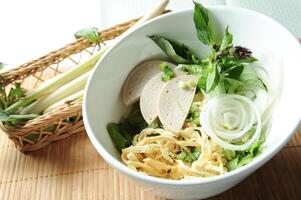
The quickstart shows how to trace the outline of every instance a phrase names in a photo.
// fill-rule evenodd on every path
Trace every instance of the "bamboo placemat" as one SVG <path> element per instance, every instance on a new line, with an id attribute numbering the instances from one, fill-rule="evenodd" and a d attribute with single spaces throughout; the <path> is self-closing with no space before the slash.
<path id="1" fill-rule="evenodd" d="M 138 186 L 126 177 L 110 167 L 97 153 L 94 149 L 85 133 L 81 133 L 70 137 L 66 139 L 49 145 L 41 150 L 27 154 L 24 154 L 16 150 L 12 142 L 8 140 L 6 135 L 1 132 L 0 137 L 0 199 L 10 200 L 25 199 L 45 200 L 49 199 L 53 200 L 62 199 L 67 200 L 72 199 L 121 199 L 134 200 L 147 199 L 145 200 L 162 199 L 151 195 L 153 194 L 144 191 Z M 286 199 L 301 199 L 301 129 L 300 129 L 289 143 L 275 158 L 244 181 L 232 189 L 212 199 L 215 199 Z"/>

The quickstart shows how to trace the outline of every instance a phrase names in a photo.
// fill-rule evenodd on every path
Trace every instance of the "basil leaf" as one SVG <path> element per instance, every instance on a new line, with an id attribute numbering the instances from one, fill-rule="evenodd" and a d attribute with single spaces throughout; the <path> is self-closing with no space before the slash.
<path id="1" fill-rule="evenodd" d="M 178 64 L 195 64 L 199 62 L 200 60 L 199 58 L 192 53 L 191 52 L 184 44 L 179 44 L 176 42 L 168 39 L 161 36 L 153 35 L 155 36 L 150 36 L 150 40 L 151 38 L 164 52 L 168 57 Z"/>
<path id="2" fill-rule="evenodd" d="M 99 44 L 99 43 L 101 40 L 101 38 L 98 32 L 98 29 L 95 27 L 91 27 L 93 28 L 85 28 L 78 31 L 74 34 L 75 38 L 78 38 L 83 37 L 87 39 L 92 43 L 94 43 Z"/>
<path id="3" fill-rule="evenodd" d="M 194 11 L 194 21 L 195 27 L 197 31 L 197 36 L 200 41 L 204 44 L 206 45 L 213 46 L 214 43 L 213 38 L 212 32 L 210 28 L 209 21 L 209 17 L 208 10 L 200 4 L 196 2 L 194 2 L 195 6 Z"/>
<path id="4" fill-rule="evenodd" d="M 255 87 L 257 87 L 263 89 L 267 91 L 268 90 L 267 87 L 262 79 L 259 78 L 258 75 L 254 69 L 253 69 L 249 66 L 250 67 L 245 67 L 242 73 L 239 78 L 239 80 L 245 83 L 245 84 L 250 86 L 254 88 Z"/>
<path id="5" fill-rule="evenodd" d="M 219 75 L 218 67 L 216 63 L 212 63 L 212 65 L 209 69 L 209 72 L 206 83 L 206 92 L 209 92 L 213 90 L 217 85 L 219 81 L 220 73 Z"/>
<path id="6" fill-rule="evenodd" d="M 113 142 L 118 151 L 120 152 L 130 144 L 127 143 L 129 143 L 122 135 L 118 126 L 118 124 L 114 123 L 109 123 L 107 126 L 107 130 L 112 139 Z"/>
<path id="7" fill-rule="evenodd" d="M 228 26 L 225 31 L 225 34 L 222 41 L 220 46 L 220 50 L 222 51 L 226 49 L 227 49 L 227 48 L 232 46 L 233 39 L 233 35 L 229 33 L 228 28 Z"/>
<path id="8" fill-rule="evenodd" d="M 220 57 L 218 60 L 218 62 L 221 67 L 221 72 L 223 72 L 231 68 L 231 67 L 238 66 L 251 63 L 257 60 L 256 58 L 252 57 L 247 58 L 243 59 L 239 59 L 235 57 L 223 56 L 225 57 Z"/>
<path id="9" fill-rule="evenodd" d="M 160 64 L 160 69 L 163 73 L 161 77 L 161 80 L 165 82 L 168 82 L 166 81 L 170 80 L 175 77 L 175 74 L 171 67 L 166 63 L 164 62 Z"/>
<path id="10" fill-rule="evenodd" d="M 228 69 L 224 72 L 225 77 L 228 77 L 234 79 L 239 79 L 239 77 L 242 73 L 244 69 L 244 66 L 242 65 L 237 65 L 239 66 L 234 66 Z"/>
<path id="11" fill-rule="evenodd" d="M 141 113 L 140 106 L 139 102 L 138 102 L 134 104 L 132 109 L 129 114 L 125 120 L 129 124 L 131 128 L 131 132 L 134 134 L 138 133 L 139 132 L 143 129 L 147 127 L 148 125 L 146 121 L 144 119 Z"/>

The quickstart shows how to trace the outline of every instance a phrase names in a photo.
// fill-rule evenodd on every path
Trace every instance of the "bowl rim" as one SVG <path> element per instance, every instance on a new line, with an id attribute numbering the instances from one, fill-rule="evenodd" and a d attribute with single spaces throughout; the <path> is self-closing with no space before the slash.
<path id="1" fill-rule="evenodd" d="M 152 184 L 162 184 L 172 186 L 184 186 L 199 185 L 212 184 L 223 180 L 228 179 L 241 173 L 242 172 L 248 173 L 248 171 L 252 172 L 264 164 L 272 158 L 288 141 L 293 135 L 297 129 L 301 121 L 301 116 L 300 114 L 299 119 L 295 119 L 294 123 L 295 125 L 289 129 L 287 134 L 284 140 L 278 141 L 272 146 L 267 149 L 261 154 L 256 157 L 248 164 L 244 166 L 224 174 L 212 177 L 201 178 L 185 179 L 177 180 L 165 179 L 151 176 L 140 173 L 133 170 L 129 168 L 120 161 L 118 160 L 107 151 L 98 140 L 93 132 L 89 122 L 89 118 L 87 112 L 87 97 L 90 84 L 94 73 L 104 58 L 110 53 L 112 49 L 116 48 L 123 39 L 132 34 L 137 30 L 143 28 L 148 25 L 165 18 L 170 17 L 188 12 L 192 12 L 194 8 L 189 8 L 181 10 L 168 13 L 154 19 L 148 21 L 136 27 L 131 30 L 126 34 L 122 35 L 117 42 L 115 42 L 96 64 L 96 67 L 92 71 L 92 73 L 88 79 L 86 88 L 84 92 L 83 111 L 83 119 L 87 134 L 91 142 L 97 151 L 108 164 L 124 174 L 130 177 L 138 180 L 144 182 Z M 278 22 L 271 18 L 265 15 L 255 11 L 243 8 L 235 7 L 231 6 L 215 5 L 205 6 L 207 8 L 218 11 L 230 10 L 231 12 L 242 13 L 246 13 L 263 19 L 277 27 L 281 30 L 285 32 L 291 39 L 296 41 L 296 47 L 299 46 L 300 47 L 298 40 L 293 36 L 294 35 Z M 299 52 L 301 53 L 301 47 Z"/>

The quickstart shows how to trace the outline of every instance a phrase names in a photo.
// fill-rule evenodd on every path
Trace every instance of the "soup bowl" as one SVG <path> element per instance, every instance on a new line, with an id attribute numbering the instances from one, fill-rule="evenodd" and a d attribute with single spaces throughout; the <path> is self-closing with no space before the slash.
<path id="1" fill-rule="evenodd" d="M 280 91 L 283 87 L 282 95 L 277 97 L 278 102 L 273 113 L 271 126 L 266 141 L 266 147 L 265 151 L 248 164 L 240 168 L 219 176 L 214 177 L 177 180 L 170 180 L 153 177 L 142 174 L 130 169 L 121 161 L 120 154 L 116 149 L 106 129 L 108 122 L 118 122 L 128 108 L 122 103 L 121 92 L 123 83 L 131 70 L 139 63 L 146 60 L 159 59 L 167 59 L 159 47 L 150 40 L 148 36 L 158 34 L 182 42 L 192 49 L 196 54 L 203 58 L 210 50 L 197 40 L 193 20 L 193 9 L 165 14 L 135 28 L 118 40 L 97 63 L 87 85 L 84 97 L 83 114 L 85 126 L 89 137 L 96 150 L 111 166 L 140 184 L 146 191 L 151 191 L 157 195 L 174 199 L 197 199 L 210 197 L 229 189 L 244 179 L 272 158 L 289 140 L 300 122 L 301 110 L 300 104 L 301 100 L 300 92 L 301 80 L 300 76 L 301 72 L 301 51 L 299 43 L 288 30 L 270 18 L 256 12 L 239 8 L 220 6 L 207 7 L 215 26 L 214 32 L 222 33 L 229 24 L 229 29 L 234 36 L 234 43 L 248 47 L 258 46 L 272 50 L 276 54 L 275 59 L 281 59 L 283 67 L 281 74 L 273 78 L 273 84 L 281 83 Z"/>

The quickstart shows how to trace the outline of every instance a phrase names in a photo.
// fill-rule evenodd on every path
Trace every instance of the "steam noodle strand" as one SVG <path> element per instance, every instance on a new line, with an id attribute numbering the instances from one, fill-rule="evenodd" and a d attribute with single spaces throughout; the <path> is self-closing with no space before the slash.
<path id="1" fill-rule="evenodd" d="M 226 162 L 223 148 L 220 147 L 216 144 L 205 134 L 199 128 L 191 127 L 182 130 L 176 134 L 163 129 L 157 129 L 149 128 L 142 130 L 142 132 L 134 137 L 133 145 L 122 150 L 121 158 L 126 165 L 132 169 L 148 175 L 171 179 L 180 179 L 194 177 L 201 177 L 216 176 L 227 172 L 226 168 L 224 166 Z M 200 149 L 200 155 L 198 159 L 191 163 L 187 163 L 177 159 L 177 154 L 183 150 L 188 151 L 192 147 Z"/>

